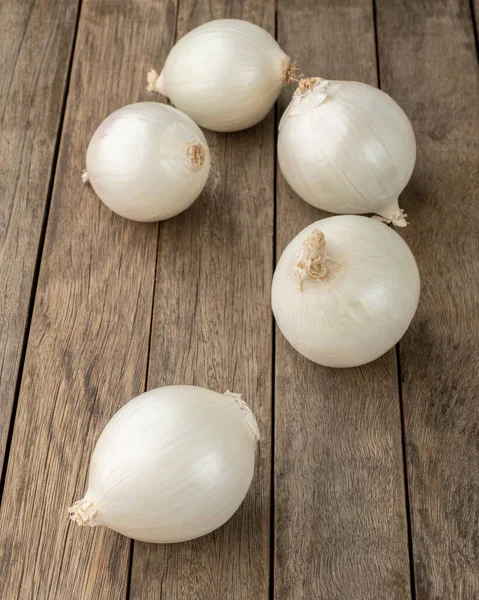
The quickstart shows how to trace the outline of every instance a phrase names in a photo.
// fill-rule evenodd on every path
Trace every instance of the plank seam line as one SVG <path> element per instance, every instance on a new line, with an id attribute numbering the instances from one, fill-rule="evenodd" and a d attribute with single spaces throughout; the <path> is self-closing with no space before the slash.
<path id="1" fill-rule="evenodd" d="M 275 539 L 275 396 L 276 388 L 275 384 L 276 372 L 276 331 L 274 315 L 271 312 L 272 332 L 272 359 L 271 382 L 271 461 L 270 484 L 270 535 L 269 596 L 270 600 L 274 600 L 275 596 L 275 552 L 276 548 Z M 276 266 L 277 221 L 277 179 L 278 175 L 277 160 L 277 138 L 279 114 L 278 99 L 274 106 L 274 145 L 273 154 L 274 158 L 273 165 L 273 211 L 272 262 L 272 277 Z M 278 0 L 275 0 L 274 9 L 274 35 L 276 42 L 278 39 Z"/>
<path id="2" fill-rule="evenodd" d="M 473 34 L 474 38 L 477 58 L 479 59 L 479 40 L 475 13 L 474 0 L 470 0 L 470 9 L 472 21 Z"/>
<path id="3" fill-rule="evenodd" d="M 148 378 L 150 359 L 153 328 L 154 309 L 157 277 L 159 248 L 160 232 L 160 225 L 158 222 L 157 229 L 155 257 L 154 278 L 151 302 L 150 317 L 150 325 L 148 343 L 143 391 L 147 391 L 148 385 Z M 130 543 L 128 562 L 127 580 L 126 591 L 126 600 L 130 600 L 133 563 L 134 545 L 135 541 L 133 538 Z"/>
<path id="4" fill-rule="evenodd" d="M 127 575 L 126 594 L 125 598 L 128 600 L 130 599 L 131 585 L 132 575 L 133 561 L 134 545 L 134 541 L 132 538 L 129 545 L 128 566 Z"/>
<path id="5" fill-rule="evenodd" d="M 154 278 L 151 303 L 150 318 L 150 325 L 147 354 L 145 374 L 144 391 L 147 391 L 151 351 L 155 302 L 158 272 L 160 241 L 161 223 L 158 221 L 157 228 L 157 232 L 155 256 Z M 131 539 L 130 543 L 128 563 L 126 594 L 126 600 L 130 600 L 131 596 L 131 588 L 133 569 L 133 560 L 135 544 L 135 540 Z M 180 0 L 177 0 L 176 5 L 175 31 L 174 34 L 173 43 L 175 44 L 178 38 L 178 27 Z M 162 591 L 160 593 L 162 596 Z M 161 595 L 159 599 L 161 600 Z"/>
<path id="6" fill-rule="evenodd" d="M 412 600 L 416 600 L 415 573 L 413 544 L 412 523 L 411 506 L 409 490 L 407 457 L 406 440 L 406 432 L 405 413 L 403 404 L 402 383 L 402 377 L 400 357 L 400 346 L 399 342 L 396 346 L 397 377 L 398 385 L 398 390 L 400 405 L 401 433 L 402 452 L 404 479 L 404 484 L 405 504 L 407 520 L 407 526 L 408 548 L 411 586 L 411 596 Z"/>
<path id="7" fill-rule="evenodd" d="M 407 538 L 408 550 L 409 574 L 411 600 L 416 600 L 416 584 L 414 564 L 411 506 L 409 494 L 409 489 L 407 465 L 407 460 L 406 437 L 402 388 L 401 369 L 399 347 L 399 343 L 395 347 L 397 377 L 399 408 L 400 414 L 401 444 L 404 490 L 404 497 L 406 517 Z M 377 6 L 377 0 L 372 0 L 372 8 L 374 28 L 374 37 L 376 58 L 377 80 L 378 89 L 381 89 L 379 41 Z"/>
<path id="8" fill-rule="evenodd" d="M 28 306 L 25 330 L 23 338 L 18 371 L 6 443 L 3 467 L 0 479 L 0 505 L 2 501 L 8 468 L 10 451 L 12 442 L 20 392 L 24 369 L 27 349 L 31 326 L 42 258 L 55 179 L 58 163 L 60 144 L 63 132 L 67 101 L 69 94 L 71 77 L 74 59 L 82 5 L 82 0 L 78 0 L 78 6 L 73 37 L 65 80 L 65 86 L 60 111 L 60 116 L 51 164 L 50 173 L 37 251 Z"/>
<path id="9" fill-rule="evenodd" d="M 379 49 L 378 32 L 377 9 L 376 0 L 372 0 L 372 11 L 374 30 L 375 55 L 376 59 L 376 63 L 377 85 L 380 90 L 381 88 L 380 68 Z"/>
<path id="10" fill-rule="evenodd" d="M 407 458 L 406 441 L 405 424 L 403 403 L 401 370 L 399 348 L 399 342 L 395 348 L 396 358 L 397 380 L 400 416 L 402 460 L 403 470 L 404 492 L 407 534 L 409 573 L 411 600 L 416 600 L 416 591 L 414 563 L 413 542 L 411 516 L 411 508 L 409 494 L 409 488 L 407 466 Z M 372 0 L 372 6 L 374 29 L 374 34 L 378 88 L 381 89 L 380 63 L 377 6 L 377 0 Z"/>

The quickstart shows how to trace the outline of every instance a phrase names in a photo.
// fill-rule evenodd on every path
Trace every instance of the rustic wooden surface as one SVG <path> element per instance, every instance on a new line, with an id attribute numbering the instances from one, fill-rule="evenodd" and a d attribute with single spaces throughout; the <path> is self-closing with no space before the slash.
<path id="1" fill-rule="evenodd" d="M 28 324 L 31 293 L 34 286 L 36 262 L 51 179 L 56 159 L 56 149 L 62 110 L 67 84 L 67 73 L 75 35 L 78 6 L 77 0 L 70 0 L 60 3 L 49 0 L 34 1 L 3 0 L 0 6 L 0 108 L 2 117 L 0 141 L 0 473 L 2 469 L 10 422 L 23 355 L 25 331 Z"/>
<path id="2" fill-rule="evenodd" d="M 194 384 L 221 391 L 228 389 L 241 393 L 254 412 L 261 430 L 255 477 L 250 493 L 241 508 L 226 526 L 208 536 L 186 544 L 158 545 L 134 543 L 131 598 L 139 600 L 145 598 L 220 600 L 268 599 L 270 550 L 271 400 L 272 362 L 272 321 L 269 297 L 273 262 L 274 180 L 274 115 L 272 111 L 261 124 L 244 132 L 229 134 L 206 133 L 212 160 L 211 174 L 204 192 L 191 208 L 177 218 L 160 224 L 158 260 L 148 380 L 148 389 L 170 384 Z M 178 37 L 202 23 L 219 17 L 242 18 L 254 22 L 274 34 L 274 5 L 259 1 L 198 3 L 192 0 L 181 0 L 179 4 Z"/>
<path id="3" fill-rule="evenodd" d="M 468 600 L 479 598 L 479 351 L 479 260 L 478 168 L 479 164 L 479 80 L 472 22 L 469 3 L 461 0 L 425 1 L 405 12 L 402 0 L 378 4 L 379 59 L 382 85 L 403 107 L 412 120 L 418 143 L 418 159 L 413 179 L 403 195 L 402 204 L 411 217 L 411 226 L 404 231 L 404 237 L 416 256 L 422 276 L 422 296 L 416 317 L 400 344 L 402 387 L 406 421 L 406 446 L 412 522 L 416 592 L 417 600 L 437 598 Z"/>
<path id="4" fill-rule="evenodd" d="M 300 356 L 276 330 L 275 437 L 275 590 L 277 599 L 292 600 L 304 598 L 371 600 L 375 598 L 409 599 L 410 589 L 407 530 L 404 492 L 400 408 L 394 350 L 370 365 L 345 371 L 321 367 Z M 297 60 L 306 75 L 340 79 L 357 79 L 377 86 L 376 56 L 373 12 L 370 0 L 325 3 L 279 0 L 278 41 L 285 51 Z M 329 215 L 305 203 L 288 187 L 278 168 L 276 248 L 278 257 L 292 238 L 308 224 Z M 280 102 L 280 114 L 286 108 L 290 96 L 285 93 Z"/>
<path id="5" fill-rule="evenodd" d="M 313 600 L 475 600 L 479 595 L 479 484 L 478 333 L 477 190 L 479 86 L 472 6 L 467 0 L 381 0 L 261 1 L 89 0 L 54 3 L 50 0 L 6 0 L 0 5 L 1 122 L 0 147 L 0 453 L 6 452 L 0 522 L 0 598 L 12 599 Z M 104 117 L 119 106 L 151 98 L 144 91 L 146 69 L 161 66 L 175 39 L 202 22 L 219 17 L 242 17 L 268 29 L 309 75 L 362 80 L 381 87 L 399 101 L 412 120 L 418 140 L 418 161 L 413 179 L 400 199 L 412 221 L 403 234 L 416 256 L 422 276 L 422 296 L 418 313 L 398 350 L 363 368 L 336 371 L 316 366 L 297 355 L 273 326 L 269 297 L 274 260 L 299 229 L 326 215 L 306 204 L 289 189 L 275 165 L 275 128 L 293 90 L 285 90 L 274 112 L 252 130 L 225 135 L 206 132 L 214 163 L 206 189 L 189 211 L 160 225 L 129 222 L 113 215 L 79 179 L 89 138 Z M 111 531 L 79 529 L 69 522 L 65 508 L 85 490 L 89 457 L 99 433 L 117 408 L 144 389 L 172 383 L 190 383 L 241 392 L 256 412 L 262 435 L 255 480 L 245 503 L 225 527 L 195 542 L 164 546 L 133 543 Z"/>
<path id="6" fill-rule="evenodd" d="M 128 400 L 144 390 L 145 383 L 157 244 L 157 224 L 143 225 L 122 219 L 110 212 L 80 180 L 87 144 L 96 127 L 112 110 L 144 97 L 144 61 L 149 65 L 161 50 L 159 39 L 164 39 L 164 52 L 172 44 L 176 17 L 169 4 L 139 0 L 127 3 L 99 3 L 95 0 L 82 3 L 69 94 L 24 369 L 0 515 L 0 538 L 3 544 L 0 565 L 0 597 L 9 599 L 66 598 L 120 599 L 127 595 L 130 541 L 107 530 L 81 530 L 69 522 L 66 507 L 85 492 L 89 457 L 98 436 L 113 413 Z"/>

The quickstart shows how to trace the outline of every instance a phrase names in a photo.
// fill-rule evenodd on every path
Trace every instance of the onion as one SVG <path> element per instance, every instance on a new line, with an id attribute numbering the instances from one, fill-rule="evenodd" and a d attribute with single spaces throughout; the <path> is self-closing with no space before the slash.
<path id="1" fill-rule="evenodd" d="M 278 140 L 278 157 L 281 170 L 288 183 L 299 196 L 314 206 L 332 212 L 345 214 L 376 213 L 385 222 L 390 222 L 397 226 L 406 226 L 406 214 L 399 208 L 398 197 L 411 177 L 416 157 L 416 143 L 411 123 L 403 111 L 390 96 L 378 89 L 363 83 L 348 81 L 327 81 L 320 78 L 301 79 L 292 101 L 281 119 Z"/>
<path id="2" fill-rule="evenodd" d="M 326 218 L 310 225 L 293 239 L 282 254 L 274 274 L 272 289 L 272 307 L 278 326 L 285 337 L 296 350 L 309 359 L 322 365 L 334 367 L 350 367 L 364 364 L 376 359 L 395 345 L 406 331 L 415 313 L 419 298 L 420 280 L 416 262 L 408 246 L 396 232 L 381 222 L 365 217 L 350 215 Z"/>
<path id="3" fill-rule="evenodd" d="M 124 217 L 138 221 L 156 221 L 172 217 L 189 207 L 201 192 L 207 180 L 210 168 L 210 157 L 206 141 L 202 132 L 191 119 L 173 107 L 158 103 L 142 102 L 123 107 L 106 118 L 96 131 L 89 144 L 86 157 L 87 169 L 82 176 L 84 182 L 89 181 L 99 197 L 111 210 Z"/>
<path id="4" fill-rule="evenodd" d="M 148 74 L 148 91 L 156 91 L 169 98 L 174 105 L 187 114 L 201 126 L 217 131 L 228 132 L 244 129 L 257 123 L 265 117 L 278 97 L 283 85 L 294 79 L 295 66 L 268 32 L 252 23 L 235 19 L 222 19 L 209 22 L 198 27 L 179 40 L 168 56 L 163 70 L 159 76 L 153 69 Z"/>
<path id="5" fill-rule="evenodd" d="M 250 486 L 254 471 L 255 453 L 259 432 L 254 416 L 239 395 L 228 392 L 224 395 L 203 388 L 191 386 L 171 386 L 151 390 L 132 400 L 116 413 L 102 432 L 91 458 L 88 489 L 83 499 L 75 503 L 69 510 L 72 520 L 81 525 L 106 526 L 128 537 L 147 542 L 176 542 L 193 539 L 208 533 L 224 524 L 240 506 Z"/>

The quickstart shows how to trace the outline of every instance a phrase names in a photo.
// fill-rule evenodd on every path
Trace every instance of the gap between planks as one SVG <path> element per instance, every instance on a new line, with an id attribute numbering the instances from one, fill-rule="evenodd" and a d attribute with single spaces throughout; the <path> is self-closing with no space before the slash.
<path id="1" fill-rule="evenodd" d="M 402 391 L 402 387 L 399 342 L 395 345 L 395 352 L 397 371 L 398 396 L 400 412 L 401 432 L 401 438 L 403 465 L 403 470 L 404 492 L 407 530 L 408 553 L 410 577 L 410 588 L 411 600 L 416 600 L 416 591 L 414 564 L 414 556 L 412 527 L 407 466 L 407 453 L 404 410 Z M 374 36 L 376 57 L 377 79 L 378 88 L 381 89 L 381 74 L 378 27 L 377 6 L 377 0 L 372 0 L 372 5 L 374 28 Z M 394 228 L 390 225 L 393 230 Z"/>

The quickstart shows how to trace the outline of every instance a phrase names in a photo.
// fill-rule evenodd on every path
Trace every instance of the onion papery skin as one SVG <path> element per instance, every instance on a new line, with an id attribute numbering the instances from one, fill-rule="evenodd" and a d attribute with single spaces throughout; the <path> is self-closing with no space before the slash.
<path id="1" fill-rule="evenodd" d="M 287 182 L 300 197 L 315 207 L 334 213 L 345 214 L 375 213 L 397 226 L 405 226 L 407 222 L 398 202 L 399 196 L 411 177 L 416 159 L 416 144 L 413 129 L 407 116 L 396 102 L 383 91 L 363 83 L 350 81 L 328 81 L 317 78 L 319 82 L 303 95 L 298 89 L 280 121 L 278 140 L 278 158 L 281 170 Z"/>
<path id="2" fill-rule="evenodd" d="M 262 28 L 246 21 L 234 19 L 222 19 L 211 21 L 196 28 L 180 39 L 172 49 L 158 78 L 149 79 L 149 90 L 155 90 L 169 98 L 174 105 L 188 115 L 202 127 L 219 132 L 231 132 L 251 127 L 263 119 L 271 109 L 285 83 L 289 83 L 291 62 L 273 37 Z"/>
<path id="3" fill-rule="evenodd" d="M 218 393 L 194 386 L 169 386 L 149 391 L 132 400 L 116 413 L 102 432 L 91 458 L 88 488 L 84 498 L 69 509 L 73 520 L 82 525 L 105 526 L 133 539 L 149 542 L 166 543 L 190 540 L 206 534 L 223 525 L 237 510 L 247 493 L 253 478 L 256 446 L 259 435 L 256 422 L 251 412 L 238 396 Z"/>
<path id="4" fill-rule="evenodd" d="M 210 157 L 206 140 L 201 130 L 190 118 L 173 107 L 153 102 L 142 102 L 123 107 L 106 118 L 95 132 L 89 144 L 86 156 L 86 175 L 83 179 L 89 181 L 97 195 L 112 211 L 128 219 L 146 222 L 162 220 L 175 216 L 190 206 L 201 192 L 207 180 L 210 168 Z M 191 149 L 201 148 L 202 160 L 193 165 Z"/>
<path id="5" fill-rule="evenodd" d="M 420 278 L 416 262 L 408 246 L 398 234 L 384 223 L 363 216 L 348 215 L 325 218 L 307 227 L 293 239 L 281 255 L 274 274 L 272 288 L 272 308 L 278 327 L 292 346 L 305 357 L 321 365 L 332 367 L 354 367 L 373 361 L 393 347 L 405 333 L 416 311 L 420 290 Z M 326 277 L 315 281 L 303 275 L 300 286 L 297 265 L 304 241 L 317 229 L 324 234 L 326 242 Z"/>

